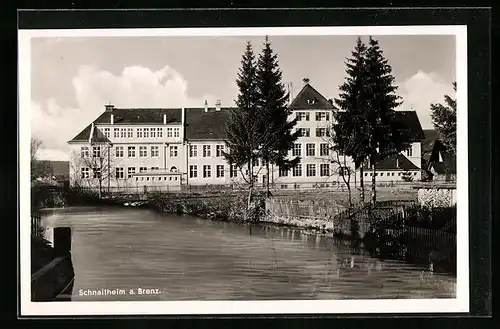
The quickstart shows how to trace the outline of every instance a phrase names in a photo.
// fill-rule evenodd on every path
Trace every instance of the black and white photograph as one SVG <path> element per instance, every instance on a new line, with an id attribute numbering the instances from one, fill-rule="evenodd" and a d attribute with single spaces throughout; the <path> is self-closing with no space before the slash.
<path id="1" fill-rule="evenodd" d="M 467 116 L 467 31 L 465 26 L 366 26 L 348 27 L 35 30 L 19 31 L 20 218 L 21 310 L 27 315 L 183 314 L 457 312 L 469 311 Z"/>

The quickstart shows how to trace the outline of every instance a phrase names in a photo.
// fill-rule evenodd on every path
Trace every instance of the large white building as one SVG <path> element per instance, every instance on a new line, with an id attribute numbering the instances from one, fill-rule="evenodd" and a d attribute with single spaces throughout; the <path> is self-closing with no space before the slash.
<path id="1" fill-rule="evenodd" d="M 140 191 L 144 190 L 193 188 L 209 185 L 231 185 L 236 186 L 244 181 L 248 174 L 247 169 L 230 167 L 221 154 L 224 149 L 225 127 L 231 109 L 217 105 L 213 107 L 154 109 L 144 108 L 125 109 L 107 105 L 103 113 L 68 143 L 71 147 L 70 164 L 70 184 L 113 191 L 119 190 Z M 334 110 L 333 105 L 304 79 L 304 86 L 289 105 L 293 113 L 291 119 L 298 118 L 296 129 L 300 129 L 301 135 L 290 152 L 290 156 L 299 156 L 301 160 L 298 166 L 288 171 L 283 171 L 273 166 L 269 174 L 271 183 L 277 188 L 285 189 L 333 186 L 343 181 L 338 174 L 341 169 L 338 162 L 351 168 L 354 164 L 349 160 L 331 153 L 330 128 Z M 415 111 L 398 111 L 398 119 L 410 128 L 414 140 L 410 149 L 377 164 L 377 181 L 402 181 L 401 175 L 410 175 L 416 180 L 420 179 L 421 156 L 420 143 L 424 136 Z M 266 170 L 258 162 L 255 169 L 257 184 L 266 182 Z M 369 184 L 371 171 L 365 170 L 365 180 Z M 359 181 L 359 172 L 350 179 L 353 184 Z"/>

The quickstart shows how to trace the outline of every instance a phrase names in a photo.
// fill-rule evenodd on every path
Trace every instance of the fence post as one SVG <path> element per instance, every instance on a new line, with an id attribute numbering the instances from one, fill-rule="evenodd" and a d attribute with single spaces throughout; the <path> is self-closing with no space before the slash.
<path id="1" fill-rule="evenodd" d="M 53 240 L 54 252 L 57 257 L 70 255 L 71 251 L 71 244 L 72 240 L 71 233 L 71 228 L 67 227 L 57 227 L 53 229 Z"/>

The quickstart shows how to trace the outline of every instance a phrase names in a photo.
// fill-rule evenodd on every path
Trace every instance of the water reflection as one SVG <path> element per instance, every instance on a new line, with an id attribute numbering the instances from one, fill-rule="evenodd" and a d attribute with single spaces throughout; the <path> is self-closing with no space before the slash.
<path id="1" fill-rule="evenodd" d="M 389 298 L 428 298 L 455 297 L 455 279 L 442 274 L 427 275 L 428 269 L 395 261 L 380 260 L 371 257 L 361 249 L 350 247 L 348 242 L 335 242 L 321 235 L 302 234 L 300 230 L 285 227 L 251 226 L 207 221 L 188 216 L 162 215 L 143 209 L 79 207 L 69 208 L 47 214 L 45 223 L 50 226 L 71 226 L 73 233 L 73 261 L 76 277 L 72 300 L 79 301 L 131 300 L 223 300 Z M 100 289 L 122 289 L 128 292 L 123 295 L 85 295 L 86 291 L 94 292 Z M 139 294 L 139 289 L 158 289 L 159 294 L 145 293 Z"/>

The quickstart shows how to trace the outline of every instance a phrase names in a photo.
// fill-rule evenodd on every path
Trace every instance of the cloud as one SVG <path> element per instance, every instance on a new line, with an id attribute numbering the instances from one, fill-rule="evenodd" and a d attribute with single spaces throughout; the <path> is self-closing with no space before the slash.
<path id="1" fill-rule="evenodd" d="M 126 67 L 120 75 L 115 75 L 110 72 L 90 66 L 81 66 L 76 76 L 72 79 L 72 83 L 78 108 L 69 108 L 60 106 L 55 98 L 51 98 L 40 102 L 32 101 L 31 108 L 31 118 L 32 134 L 42 140 L 43 144 L 40 150 L 40 159 L 67 160 L 68 147 L 67 142 L 75 136 L 104 111 L 104 105 L 110 103 L 118 107 L 144 108 L 153 107 L 174 107 L 203 106 L 205 99 L 211 104 L 215 103 L 216 97 L 212 95 L 206 95 L 200 98 L 188 97 L 188 84 L 181 74 L 171 67 L 166 66 L 156 72 L 144 67 L 136 66 Z"/>
<path id="2" fill-rule="evenodd" d="M 406 80 L 404 82 L 400 87 L 401 96 L 403 97 L 403 103 L 400 108 L 403 110 L 414 109 L 417 113 L 423 129 L 433 129 L 431 116 L 430 105 L 434 103 L 444 103 L 444 94 L 454 95 L 452 84 L 453 83 L 445 81 L 440 75 L 430 72 L 430 73 L 419 71 L 418 72 Z"/>

